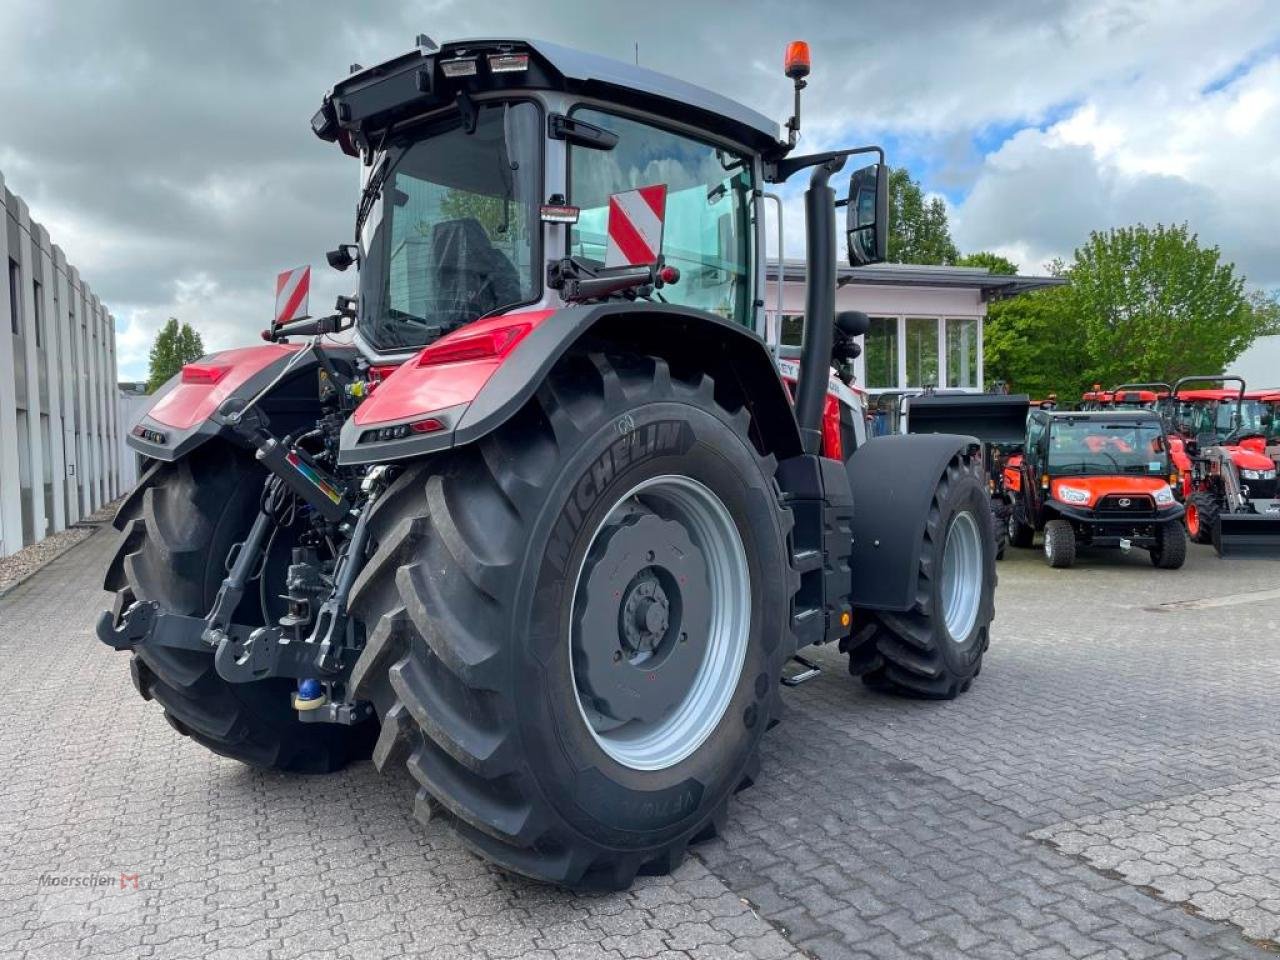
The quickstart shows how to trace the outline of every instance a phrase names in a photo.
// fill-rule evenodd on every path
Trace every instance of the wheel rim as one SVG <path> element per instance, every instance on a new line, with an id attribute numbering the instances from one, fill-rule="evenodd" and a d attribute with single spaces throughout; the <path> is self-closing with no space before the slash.
<path id="1" fill-rule="evenodd" d="M 636 770 L 665 770 L 690 756 L 715 731 L 735 692 L 745 662 L 750 630 L 751 582 L 742 540 L 728 508 L 708 487 L 688 477 L 664 474 L 637 485 L 620 499 L 594 530 L 575 584 L 570 621 L 571 672 L 579 711 L 595 742 L 615 761 Z"/>
<path id="2" fill-rule="evenodd" d="M 944 547 L 942 569 L 942 596 L 944 625 L 951 640 L 957 643 L 966 641 L 977 620 L 982 593 L 983 575 L 982 543 L 976 520 L 970 512 L 964 511 L 955 515 L 948 528 Z"/>
<path id="3" fill-rule="evenodd" d="M 1044 537 L 1043 548 L 1046 558 L 1052 560 L 1053 556 L 1052 542 L 1053 538 L 1053 531 L 1046 526 Z"/>
<path id="4" fill-rule="evenodd" d="M 1197 535 L 1199 531 L 1199 520 L 1197 507 L 1192 503 L 1188 503 L 1186 507 L 1186 522 L 1189 533 L 1193 536 Z"/>

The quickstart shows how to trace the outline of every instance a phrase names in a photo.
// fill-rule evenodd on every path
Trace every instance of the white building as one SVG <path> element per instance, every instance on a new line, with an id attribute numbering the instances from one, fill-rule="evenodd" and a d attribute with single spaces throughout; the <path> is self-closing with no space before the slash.
<path id="1" fill-rule="evenodd" d="M 983 364 L 983 326 L 990 301 L 1066 282 L 1057 278 L 995 275 L 983 268 L 885 264 L 855 268 L 841 265 L 837 273 L 836 311 L 859 310 L 871 316 L 871 328 L 862 341 L 863 351 L 854 364 L 856 383 L 873 394 L 930 387 L 955 388 L 982 391 L 986 386 Z M 768 264 L 765 310 L 771 324 L 781 315 L 783 344 L 799 345 L 805 298 L 805 262 L 788 260 L 784 265 L 780 298 L 776 263 Z"/>
<path id="2" fill-rule="evenodd" d="M 0 311 L 0 556 L 8 555 L 74 523 L 121 493 L 120 451 L 114 319 L 38 223 L 31 221 L 26 204 L 7 190 L 0 173 Z"/>

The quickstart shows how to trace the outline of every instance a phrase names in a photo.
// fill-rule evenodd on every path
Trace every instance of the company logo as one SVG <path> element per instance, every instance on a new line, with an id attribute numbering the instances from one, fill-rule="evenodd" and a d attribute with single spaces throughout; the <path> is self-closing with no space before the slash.
<path id="1" fill-rule="evenodd" d="M 1117 501 L 1119 507 L 1124 508 L 1130 507 L 1133 501 L 1129 498 L 1121 498 Z"/>

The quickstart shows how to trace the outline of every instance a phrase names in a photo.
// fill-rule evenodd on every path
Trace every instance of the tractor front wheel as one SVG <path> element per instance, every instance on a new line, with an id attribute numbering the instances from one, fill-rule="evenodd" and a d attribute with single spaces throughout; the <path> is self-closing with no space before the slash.
<path id="1" fill-rule="evenodd" d="M 994 614 L 996 545 L 990 504 L 979 462 L 967 453 L 957 452 L 939 479 L 928 507 L 912 608 L 906 612 L 858 611 L 854 632 L 840 644 L 849 655 L 849 671 L 874 689 L 925 699 L 951 699 L 968 690 L 981 669 L 982 659 L 989 643 L 989 626 Z"/>
<path id="2" fill-rule="evenodd" d="M 1044 551 L 1046 559 L 1050 566 L 1056 568 L 1068 568 L 1074 564 L 1076 557 L 1076 541 L 1074 529 L 1067 520 L 1057 518 L 1047 522 L 1044 529 Z"/>
<path id="3" fill-rule="evenodd" d="M 1187 500 L 1184 517 L 1188 536 L 1194 543 L 1211 544 L 1213 530 L 1219 510 L 1218 504 L 1212 495 L 1204 492 L 1194 492 Z"/>
<path id="4" fill-rule="evenodd" d="M 1010 545 L 1020 548 L 1029 548 L 1033 545 L 1035 532 L 1034 528 L 1021 521 L 1018 517 L 1016 505 L 1010 504 L 1008 508 L 1007 521 L 1007 540 Z"/>
<path id="5" fill-rule="evenodd" d="M 667 873 L 680 862 L 689 843 L 714 835 L 723 822 L 729 797 L 757 775 L 759 739 L 780 710 L 780 672 L 792 648 L 789 607 L 799 583 L 785 544 L 791 520 L 775 493 L 775 463 L 752 445 L 750 411 L 722 407 L 710 378 L 694 372 L 682 378 L 653 356 L 573 353 L 560 362 L 521 412 L 476 444 L 407 466 L 375 503 L 369 524 L 378 546 L 354 587 L 351 607 L 369 630 L 369 641 L 352 674 L 354 695 L 373 701 L 383 725 L 373 758 L 380 770 L 405 764 L 419 786 L 413 810 L 421 819 L 440 813 L 472 849 L 507 870 L 570 887 L 626 888 L 638 872 Z"/>

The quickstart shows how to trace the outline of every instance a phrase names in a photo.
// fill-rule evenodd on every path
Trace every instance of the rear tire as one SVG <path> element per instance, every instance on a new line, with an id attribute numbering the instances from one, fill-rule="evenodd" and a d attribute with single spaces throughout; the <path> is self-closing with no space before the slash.
<path id="1" fill-rule="evenodd" d="M 378 546 L 353 589 L 352 608 L 368 629 L 369 641 L 352 674 L 354 695 L 373 701 L 383 725 L 373 759 L 380 770 L 406 765 L 419 786 L 413 808 L 420 820 L 443 814 L 468 847 L 507 870 L 569 887 L 626 888 L 638 873 L 667 873 L 680 863 L 689 843 L 714 835 L 723 825 L 729 796 L 756 777 L 760 736 L 780 712 L 780 671 L 794 647 L 788 612 L 798 584 L 785 543 L 792 519 L 775 495 L 775 463 L 750 444 L 750 412 L 721 407 L 709 377 L 676 378 L 661 359 L 574 353 L 560 361 L 523 410 L 487 438 L 444 455 L 409 464 L 374 504 L 369 526 Z M 711 664 L 720 631 L 689 626 L 686 644 L 670 631 L 696 622 L 696 610 L 720 610 L 715 569 L 750 574 L 740 605 L 733 667 L 689 688 L 720 690 L 725 696 L 695 711 L 693 692 L 651 702 L 652 693 L 628 685 L 640 672 L 664 690 L 677 665 Z M 710 493 L 710 517 L 717 502 L 742 546 L 717 553 L 677 509 L 644 484 L 688 482 Z M 667 537 L 689 537 L 707 566 L 678 580 Z M 660 581 L 667 603 L 647 620 L 658 590 L 644 578 Z M 646 661 L 631 644 L 653 642 Z M 626 565 L 650 551 L 638 573 Z"/>
<path id="2" fill-rule="evenodd" d="M 1044 550 L 1046 559 L 1050 566 L 1056 568 L 1069 568 L 1074 564 L 1076 556 L 1076 542 L 1074 530 L 1069 522 L 1059 517 L 1047 522 L 1044 529 Z"/>
<path id="3" fill-rule="evenodd" d="M 1203 492 L 1193 492 L 1187 500 L 1184 518 L 1188 535 L 1193 542 L 1203 544 L 1211 544 L 1213 539 L 1213 532 L 1219 512 L 1219 507 L 1213 495 Z"/>
<path id="4" fill-rule="evenodd" d="M 979 671 L 989 642 L 989 625 L 994 616 L 995 562 L 996 547 L 989 500 L 979 459 L 959 452 L 950 460 L 934 491 L 921 547 L 914 606 L 907 612 L 858 611 L 853 634 L 841 641 L 841 648 L 849 654 L 849 671 L 874 689 L 925 699 L 951 699 L 968 690 Z M 955 563 L 957 551 L 969 555 L 967 560 Z M 948 562 L 948 546 L 952 552 L 952 561 Z"/>
<path id="5" fill-rule="evenodd" d="M 1156 544 L 1150 550 L 1151 563 L 1159 569 L 1180 569 L 1185 562 L 1187 547 L 1187 536 L 1181 521 L 1174 520 L 1158 525 L 1155 530 Z"/>
<path id="6" fill-rule="evenodd" d="M 996 546 L 996 560 L 1003 560 L 1010 539 L 1009 534 L 1009 517 L 1013 508 L 1001 499 L 992 498 L 990 502 L 992 515 L 993 533 Z"/>
<path id="7" fill-rule="evenodd" d="M 116 593 L 115 612 L 117 616 L 135 600 L 156 601 L 164 611 L 189 616 L 204 616 L 210 609 L 225 572 L 225 560 L 233 544 L 246 535 L 257 510 L 265 473 L 248 454 L 213 440 L 191 454 L 153 474 L 142 497 L 126 502 L 127 513 L 116 519 L 123 532 L 103 586 Z M 129 662 L 134 685 L 142 697 L 160 703 L 171 726 L 213 752 L 256 767 L 303 773 L 328 773 L 368 754 L 377 728 L 372 722 L 354 727 L 299 722 L 290 701 L 294 683 L 284 678 L 232 685 L 216 673 L 212 653 L 144 645 Z M 251 626 L 264 625 L 255 583 L 236 613 L 236 621 Z M 275 549 L 266 576 L 282 585 L 289 550 Z"/>

